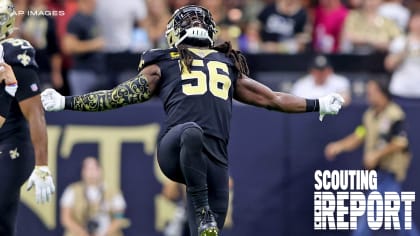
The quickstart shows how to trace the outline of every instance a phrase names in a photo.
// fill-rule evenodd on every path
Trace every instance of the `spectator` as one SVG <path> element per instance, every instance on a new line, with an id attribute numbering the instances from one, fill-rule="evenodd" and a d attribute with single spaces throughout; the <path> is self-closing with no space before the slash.
<path id="1" fill-rule="evenodd" d="M 215 22 L 218 27 L 217 39 L 215 44 L 222 43 L 226 41 L 230 41 L 235 49 L 237 46 L 237 40 L 240 36 L 242 30 L 238 27 L 239 21 L 242 17 L 242 11 L 238 9 L 229 9 L 226 5 L 229 1 L 218 0 L 214 0 L 210 1 L 206 0 L 199 0 L 198 5 L 206 8 L 210 11 Z"/>
<path id="2" fill-rule="evenodd" d="M 66 188 L 60 200 L 61 214 L 61 221 L 65 229 L 65 236 L 88 236 L 92 235 L 99 236 L 122 236 L 122 229 L 126 223 L 124 215 L 126 204 L 120 190 L 109 189 L 103 182 L 102 175 L 102 171 L 96 158 L 92 157 L 88 157 L 84 159 L 81 172 L 81 181 L 73 183 Z"/>
<path id="3" fill-rule="evenodd" d="M 364 151 L 363 164 L 366 169 L 377 171 L 378 185 L 376 191 L 381 193 L 388 192 L 401 192 L 401 182 L 405 179 L 411 156 L 408 150 L 408 146 L 409 142 L 404 125 L 405 119 L 405 113 L 398 105 L 391 100 L 387 83 L 381 80 L 370 80 L 367 85 L 367 95 L 369 106 L 368 110 L 364 114 L 362 124 L 356 128 L 354 132 L 348 136 L 340 140 L 331 143 L 326 146 L 325 151 L 326 157 L 331 160 L 341 153 L 354 150 L 364 142 Z M 368 226 L 366 215 L 358 219 L 357 226 L 357 230 L 353 231 L 353 236 L 369 236 L 372 232 Z M 413 223 L 413 229 L 406 232 L 402 226 L 400 235 L 419 235 L 416 227 Z M 399 213 L 400 222 L 404 222 L 405 211 L 402 208 Z"/>
<path id="4" fill-rule="evenodd" d="M 391 43 L 389 51 L 391 51 L 385 60 L 385 67 L 390 71 L 394 71 L 391 79 L 390 90 L 393 95 L 406 98 L 420 98 L 420 11 L 414 13 L 411 17 L 409 25 L 409 30 L 407 35 L 398 37 Z"/>
<path id="5" fill-rule="evenodd" d="M 214 20 L 216 24 L 216 25 L 220 26 L 220 24 L 229 23 L 229 21 L 227 13 L 227 9 L 225 5 L 223 0 L 215 0 L 211 1 L 203 0 L 198 0 L 197 4 L 203 7 L 204 7 L 210 11 Z"/>
<path id="6" fill-rule="evenodd" d="M 165 236 L 186 236 L 190 235 L 188 226 L 185 199 L 186 196 L 183 193 L 186 189 L 181 185 L 168 179 L 161 174 L 163 178 L 162 187 L 162 192 L 156 196 L 155 200 L 156 216 L 156 230 L 160 231 Z"/>
<path id="7" fill-rule="evenodd" d="M 65 12 L 64 16 L 57 17 L 55 18 L 57 39 L 61 50 L 62 65 L 63 87 L 59 91 L 65 94 L 70 95 L 70 90 L 68 82 L 68 73 L 71 68 L 72 64 L 72 60 L 71 55 L 65 54 L 63 47 L 63 42 L 64 38 L 67 33 L 67 27 L 68 23 L 73 16 L 77 13 L 78 9 L 78 0 L 65 0 L 67 1 L 56 0 L 57 4 L 49 4 L 50 9 L 60 10 Z"/>
<path id="8" fill-rule="evenodd" d="M 171 12 L 174 12 L 175 10 L 180 8 L 184 6 L 194 4 L 195 1 L 193 0 L 168 0 L 169 6 L 170 4 Z"/>
<path id="9" fill-rule="evenodd" d="M 305 44 L 309 41 L 307 35 L 305 32 L 305 27 L 307 23 L 307 14 L 304 8 L 303 9 L 299 0 L 276 0 L 275 3 L 266 6 L 259 15 L 258 18 L 261 24 L 261 28 L 260 32 L 263 43 L 263 50 L 267 52 L 296 53 L 304 50 Z"/>
<path id="10" fill-rule="evenodd" d="M 68 78 L 70 89 L 72 94 L 82 94 L 90 91 L 98 87 L 101 82 L 101 73 L 103 73 L 104 67 L 104 59 L 102 54 L 100 51 L 104 45 L 104 41 L 102 37 L 100 37 L 98 25 L 93 15 L 95 8 L 95 0 L 78 0 L 78 11 L 70 20 L 67 27 L 67 33 L 64 37 L 63 42 L 63 50 L 64 52 L 73 56 L 73 66 L 69 72 Z"/>
<path id="11" fill-rule="evenodd" d="M 137 70 L 131 70 L 119 68 L 115 66 L 117 63 L 113 61 L 115 55 L 132 52 L 134 51 L 139 53 L 143 50 L 150 49 L 151 45 L 148 39 L 146 31 L 144 27 L 144 21 L 147 16 L 147 8 L 145 0 L 125 0 L 116 6 L 115 0 L 99 0 L 97 4 L 96 18 L 105 40 L 105 46 L 103 50 L 106 56 L 107 73 L 106 86 L 105 88 L 111 88 L 124 81 L 128 78 L 132 78 L 137 74 Z"/>
<path id="12" fill-rule="evenodd" d="M 344 24 L 345 19 L 347 15 L 348 11 L 341 2 L 340 0 L 320 0 L 318 6 L 315 8 L 313 37 L 313 47 L 315 51 L 325 53 L 334 53 L 338 51 L 340 43 L 341 32 Z"/>
<path id="13" fill-rule="evenodd" d="M 148 8 L 148 17 L 144 21 L 144 27 L 147 32 L 150 43 L 153 48 L 165 48 L 167 47 L 166 43 L 165 34 L 166 25 L 171 17 L 170 9 L 166 0 L 147 0 Z"/>
<path id="14" fill-rule="evenodd" d="M 342 52 L 349 53 L 368 54 L 377 51 L 381 51 L 383 52 L 387 50 L 391 41 L 401 33 L 397 25 L 392 21 L 379 15 L 378 13 L 378 9 L 382 1 L 380 0 L 363 0 L 363 4 L 361 10 L 354 10 L 350 12 L 346 19 L 343 34 L 342 44 L 341 46 Z"/>
<path id="15" fill-rule="evenodd" d="M 345 101 L 345 105 L 349 104 L 351 100 L 350 84 L 347 78 L 341 76 L 334 73 L 334 70 L 330 63 L 326 57 L 322 55 L 317 55 L 319 56 L 314 57 L 313 61 L 310 65 L 310 74 L 305 76 L 297 81 L 293 86 L 291 93 L 298 96 L 309 98 L 314 98 L 328 94 L 333 93 L 338 93 L 344 97 Z"/>
<path id="16" fill-rule="evenodd" d="M 77 13 L 78 9 L 78 0 L 67 0 L 62 2 L 57 6 L 57 10 L 63 10 L 65 13 L 65 15 L 56 18 L 56 33 L 59 39 L 63 39 L 65 34 L 67 33 L 67 27 L 68 23 L 73 16 Z M 59 40 L 60 43 L 63 40 Z"/>
<path id="17" fill-rule="evenodd" d="M 247 0 L 243 1 L 243 3 L 244 6 L 242 8 L 244 12 L 243 14 L 243 18 L 247 21 L 252 21 L 257 20 L 257 17 L 258 15 L 266 5 L 263 1 L 259 0 Z"/>
<path id="18" fill-rule="evenodd" d="M 55 29 L 55 19 L 52 17 L 45 14 L 32 15 L 26 14 L 22 24 L 21 28 L 22 37 L 30 42 L 36 50 L 35 58 L 39 67 L 39 78 L 40 76 L 42 90 L 48 87 L 53 87 L 59 90 L 63 85 L 63 81 L 61 69 L 62 61 Z M 30 6 L 30 10 L 36 12 L 42 12 L 47 10 L 46 0 L 34 0 Z"/>
<path id="19" fill-rule="evenodd" d="M 129 51 L 131 43 L 131 37 L 135 25 L 139 26 L 143 26 L 143 20 L 145 20 L 147 15 L 147 7 L 144 0 L 124 0 L 124 4 L 118 4 L 117 8 L 114 0 L 101 0 L 97 2 L 96 18 L 100 28 L 102 30 L 105 41 L 105 46 L 104 51 L 107 53 L 117 53 Z"/>
<path id="20" fill-rule="evenodd" d="M 363 4 L 363 1 L 365 0 L 344 0 L 345 4 L 349 9 L 356 10 L 361 8 Z"/>
<path id="21" fill-rule="evenodd" d="M 416 0 L 407 0 L 403 3 L 405 3 L 407 7 L 413 11 L 417 11 L 420 10 L 420 1 Z"/>
<path id="22" fill-rule="evenodd" d="M 28 0 L 16 0 L 12 1 L 15 7 L 16 11 L 25 11 L 25 13 L 28 9 Z M 17 14 L 16 16 L 15 25 L 18 29 L 19 28 L 22 22 L 24 15 L 25 14 Z"/>
<path id="23" fill-rule="evenodd" d="M 261 48 L 261 40 L 259 32 L 258 22 L 254 21 L 249 21 L 251 22 L 248 22 L 245 28 L 244 33 L 240 36 L 238 40 L 238 44 L 240 51 L 247 53 L 256 53 L 260 52 Z"/>
<path id="24" fill-rule="evenodd" d="M 378 10 L 379 10 L 379 15 L 394 21 L 399 27 L 402 32 L 406 30 L 408 22 L 410 17 L 410 13 L 408 9 L 404 6 L 403 5 L 403 0 L 386 0 L 386 1 L 382 3 Z"/>

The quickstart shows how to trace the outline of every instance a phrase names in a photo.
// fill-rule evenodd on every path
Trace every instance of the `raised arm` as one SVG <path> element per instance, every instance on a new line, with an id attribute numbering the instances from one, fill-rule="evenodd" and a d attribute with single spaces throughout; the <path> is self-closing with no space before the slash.
<path id="1" fill-rule="evenodd" d="M 45 90 L 41 95 L 43 105 L 46 111 L 59 111 L 64 109 L 69 110 L 94 112 L 103 111 L 114 109 L 127 105 L 144 102 L 150 99 L 154 92 L 157 83 L 160 78 L 160 68 L 156 65 L 151 65 L 146 67 L 134 78 L 122 83 L 110 90 L 104 90 L 96 91 L 81 95 L 71 96 L 62 96 L 52 89 Z"/>
<path id="2" fill-rule="evenodd" d="M 345 100 L 340 95 L 336 94 L 326 95 L 328 96 L 318 99 L 307 99 L 295 96 L 290 94 L 272 91 L 270 88 L 256 81 L 249 78 L 245 75 L 241 75 L 243 76 L 237 80 L 234 95 L 235 99 L 244 103 L 277 111 L 291 113 L 314 112 L 320 112 L 321 115 L 330 114 L 337 114 Z"/>

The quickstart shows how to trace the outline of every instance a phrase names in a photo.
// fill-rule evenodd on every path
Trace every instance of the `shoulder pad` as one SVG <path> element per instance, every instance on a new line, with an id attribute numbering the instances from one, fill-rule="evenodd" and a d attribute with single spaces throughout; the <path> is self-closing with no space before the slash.
<path id="1" fill-rule="evenodd" d="M 0 42 L 4 49 L 4 58 L 5 62 L 11 65 L 20 65 L 25 67 L 29 66 L 38 67 L 35 58 L 35 50 L 29 42 L 25 40 L 16 38 L 10 38 L 4 40 Z"/>
<path id="2" fill-rule="evenodd" d="M 139 72 L 140 71 L 144 68 L 149 65 L 155 64 L 161 61 L 168 60 L 174 60 L 179 59 L 179 54 L 176 48 L 171 48 L 169 49 L 153 49 L 143 52 L 138 68 Z"/>

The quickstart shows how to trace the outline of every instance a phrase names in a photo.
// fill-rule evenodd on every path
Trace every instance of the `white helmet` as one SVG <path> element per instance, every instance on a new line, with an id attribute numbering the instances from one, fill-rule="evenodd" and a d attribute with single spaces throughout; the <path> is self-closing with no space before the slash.
<path id="1" fill-rule="evenodd" d="M 0 40 L 1 40 L 7 37 L 11 34 L 12 34 L 15 28 L 15 26 L 14 26 L 17 13 L 16 12 L 13 3 L 9 0 L 0 0 Z"/>

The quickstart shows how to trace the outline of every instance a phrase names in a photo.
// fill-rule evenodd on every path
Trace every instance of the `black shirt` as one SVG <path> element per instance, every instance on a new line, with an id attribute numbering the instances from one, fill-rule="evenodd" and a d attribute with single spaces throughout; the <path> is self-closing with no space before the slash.
<path id="1" fill-rule="evenodd" d="M 19 102 L 37 95 L 40 93 L 40 88 L 38 76 L 36 71 L 38 66 L 35 60 L 35 50 L 26 40 L 10 38 L 0 42 L 4 49 L 4 58 L 5 62 L 12 66 L 18 83 L 18 88 L 15 97 L 11 103 L 10 110 L 5 123 L 0 129 L 0 143 L 11 142 L 30 142 L 29 128 L 27 122 L 20 109 Z M 4 90 L 4 82 L 0 86 L 0 90 Z"/>
<path id="2" fill-rule="evenodd" d="M 71 18 L 67 26 L 67 33 L 71 34 L 78 38 L 80 41 L 89 40 L 99 37 L 99 28 L 97 23 L 93 15 L 86 15 L 78 12 Z M 100 52 L 90 52 L 86 53 L 73 55 L 74 62 L 73 69 L 80 70 L 93 70 L 96 72 L 102 72 L 104 69 L 104 55 Z"/>
<path id="3" fill-rule="evenodd" d="M 163 135 L 172 127 L 188 122 L 195 122 L 203 129 L 205 137 L 204 146 L 209 153 L 223 163 L 227 164 L 227 147 L 230 130 L 230 123 L 232 112 L 232 99 L 238 73 L 231 59 L 224 54 L 214 50 L 194 49 L 189 49 L 194 54 L 194 59 L 190 73 L 181 70 L 178 50 L 173 48 L 164 50 L 160 49 L 149 50 L 143 53 L 140 65 L 140 70 L 148 65 L 155 64 L 159 66 L 161 71 L 161 76 L 155 93 L 159 96 L 163 103 L 165 112 L 167 116 L 165 123 L 166 129 Z"/>
<path id="4" fill-rule="evenodd" d="M 151 64 L 157 64 L 161 70 L 161 78 L 158 85 L 157 94 L 162 100 L 166 114 L 167 114 L 166 125 L 168 129 L 176 125 L 194 121 L 203 128 L 205 134 L 213 136 L 223 140 L 227 142 L 229 138 L 230 124 L 232 109 L 232 99 L 234 86 L 237 78 L 237 73 L 232 61 L 222 53 L 212 50 L 203 50 L 197 49 L 198 53 L 202 53 L 202 57 L 195 55 L 191 73 L 185 73 L 181 74 L 179 55 L 176 49 L 170 49 L 162 50 L 158 49 L 145 52 L 142 57 L 141 68 Z"/>
<path id="5" fill-rule="evenodd" d="M 166 125 L 168 129 L 176 125 L 188 122 L 195 122 L 203 129 L 204 134 L 219 138 L 227 143 L 229 138 L 233 91 L 237 77 L 237 73 L 232 60 L 223 54 L 213 50 L 206 50 L 196 49 L 198 54 L 202 54 L 201 56 L 194 54 L 194 60 L 191 73 L 181 73 L 179 55 L 176 49 L 170 49 L 162 50 L 158 49 L 145 52 L 142 57 L 141 68 L 151 64 L 157 64 L 161 70 L 161 78 L 158 85 L 157 94 L 162 100 L 166 114 L 167 114 Z"/>
<path id="6" fill-rule="evenodd" d="M 280 42 L 289 39 L 293 38 L 297 34 L 303 32 L 307 19 L 307 15 L 304 9 L 301 9 L 292 15 L 287 15 L 281 12 L 278 12 L 275 4 L 273 4 L 266 6 L 259 15 L 258 18 L 261 23 L 262 27 L 260 34 L 263 41 Z"/>

